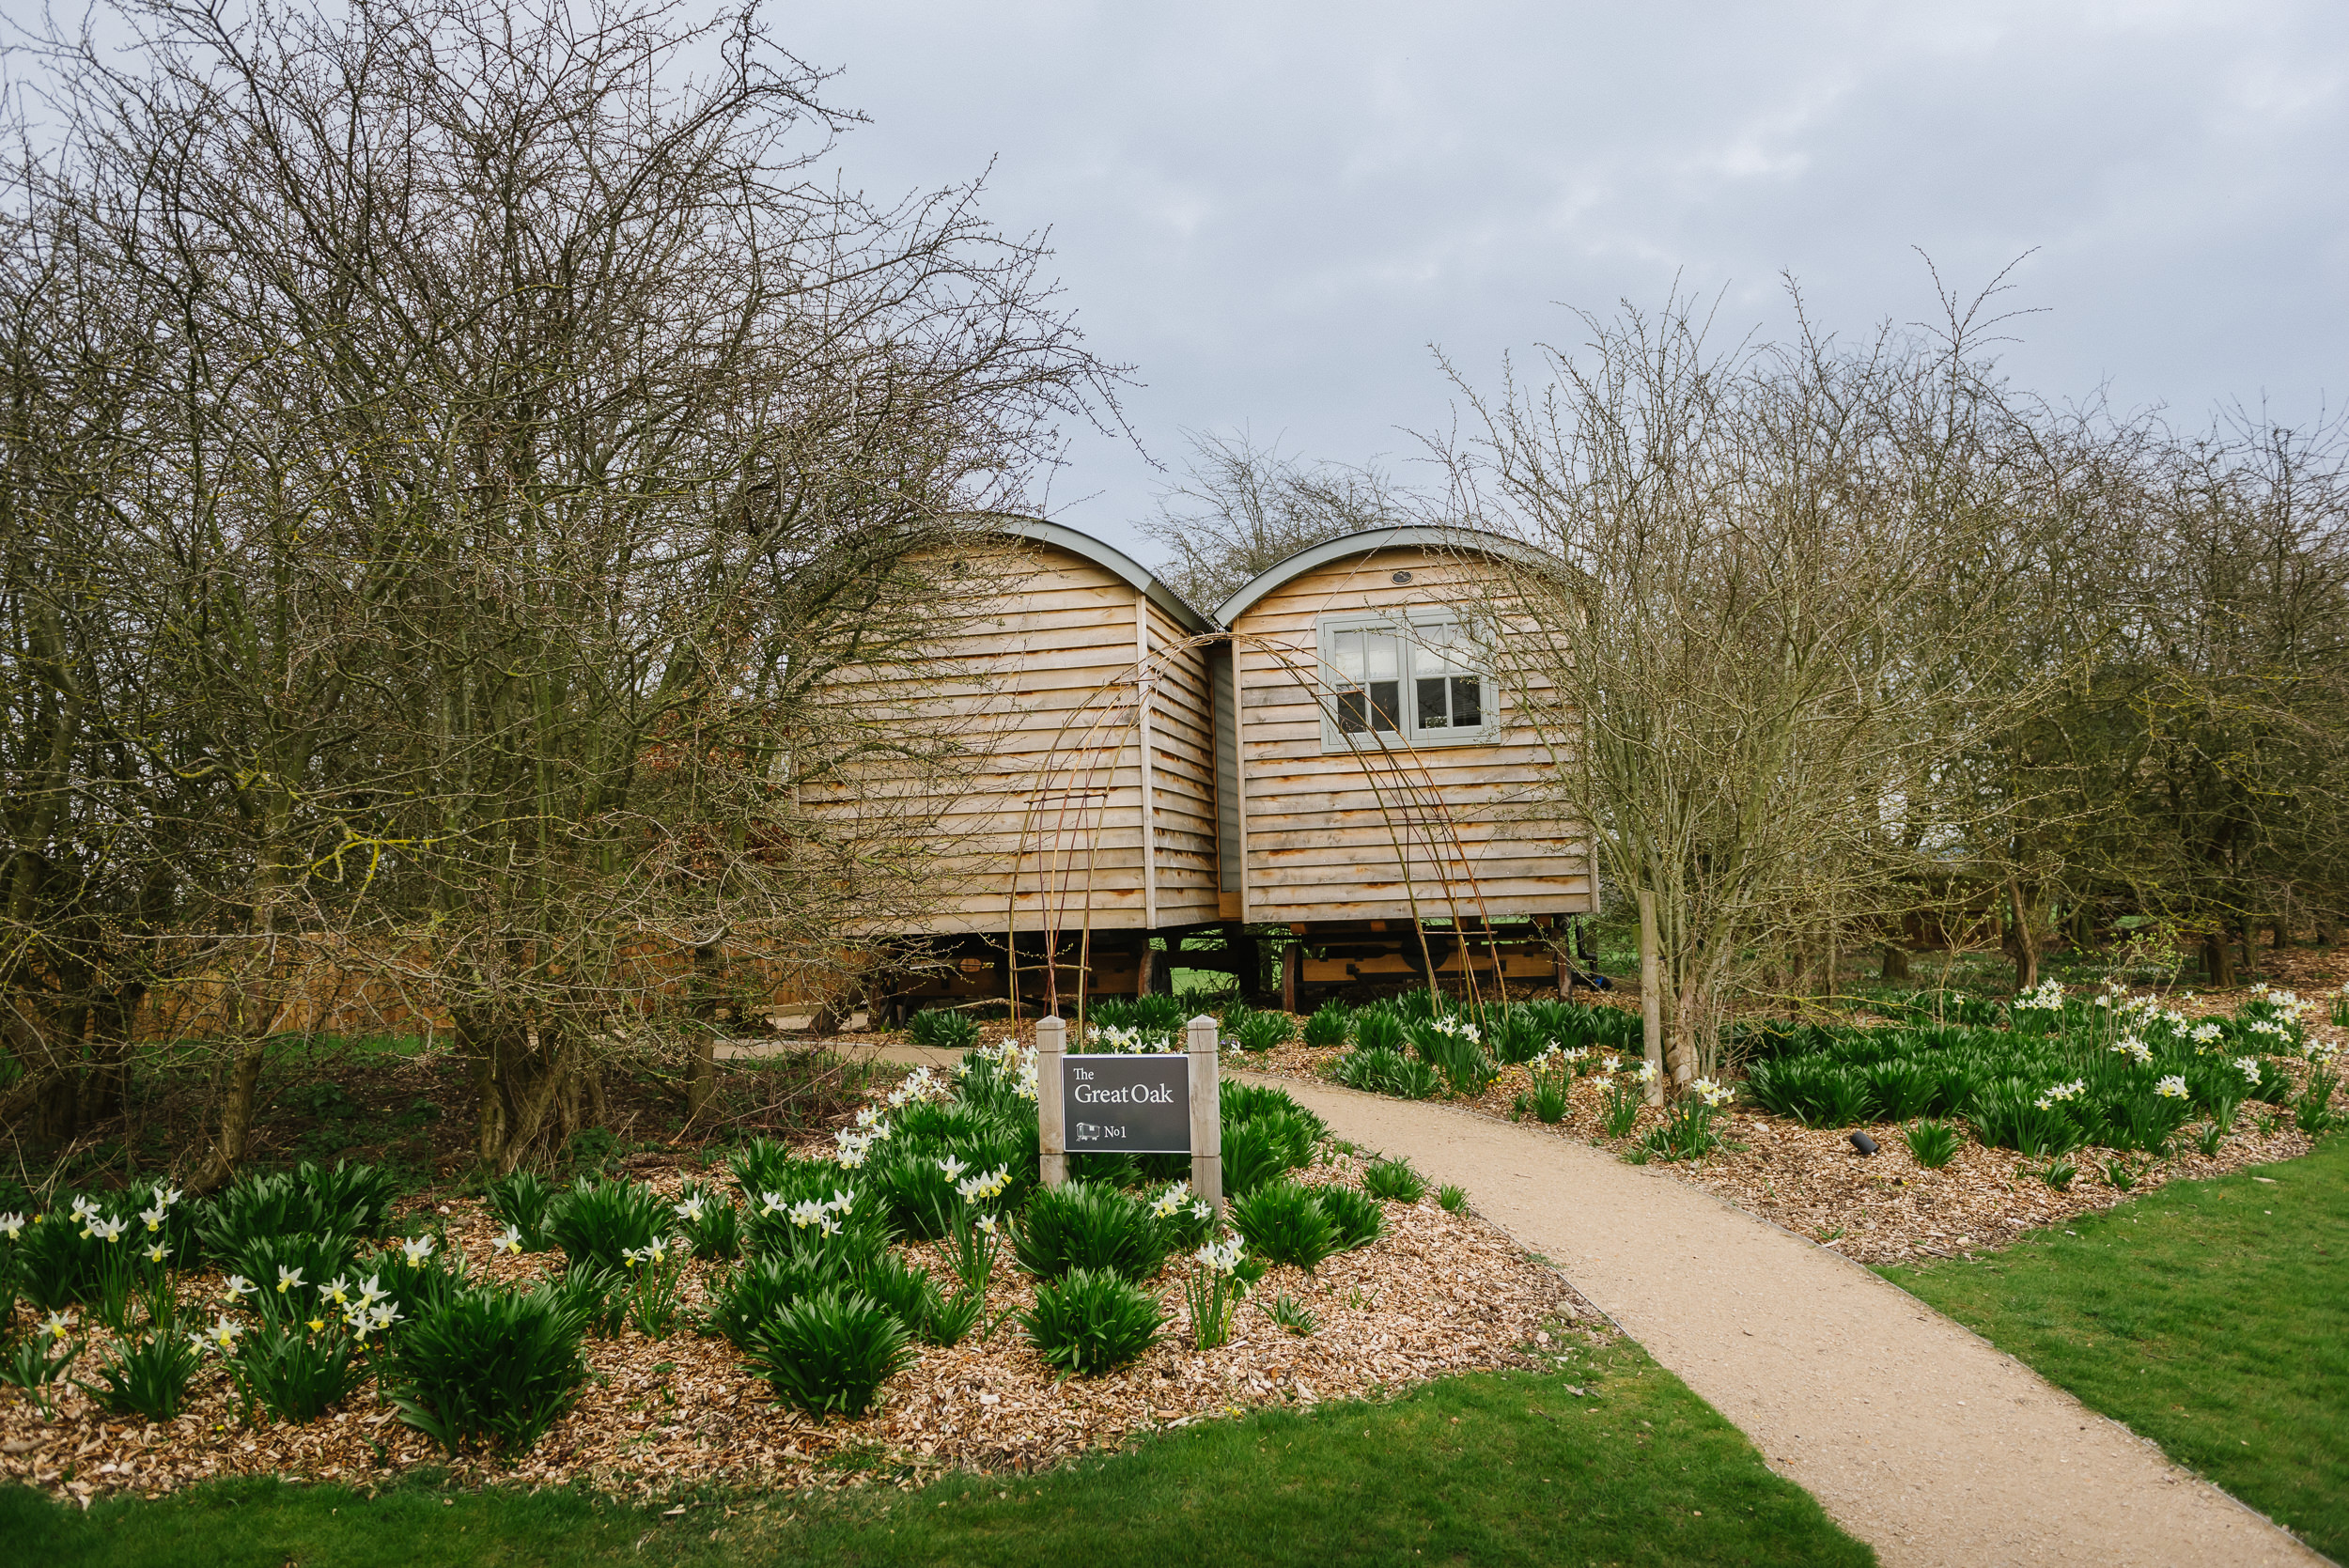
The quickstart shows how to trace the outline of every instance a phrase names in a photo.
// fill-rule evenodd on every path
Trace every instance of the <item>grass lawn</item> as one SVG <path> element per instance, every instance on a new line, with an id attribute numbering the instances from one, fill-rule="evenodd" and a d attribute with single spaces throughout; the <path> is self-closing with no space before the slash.
<path id="1" fill-rule="evenodd" d="M 416 1483 L 367 1498 L 340 1487 L 228 1483 L 160 1501 L 101 1501 L 85 1514 L 22 1488 L 0 1492 L 0 1534 L 16 1560 L 54 1568 L 100 1563 L 213 1568 L 351 1565 L 796 1562 L 1029 1565 L 1040 1560 L 1297 1564 L 1420 1561 L 1507 1564 L 1872 1564 L 1873 1552 L 1841 1533 L 1808 1495 L 1768 1472 L 1741 1435 L 1634 1346 L 1621 1342 L 1552 1374 L 1485 1374 L 1444 1380 L 1387 1405 L 1265 1412 L 1153 1438 L 1131 1451 L 1038 1477 L 955 1475 L 909 1494 L 885 1485 L 846 1494 L 692 1498 L 677 1516 L 578 1493 L 445 1492 Z"/>
<path id="2" fill-rule="evenodd" d="M 2307 1157 L 2208 1181 L 2177 1183 L 2062 1229 L 2039 1232 L 1999 1254 L 1880 1272 L 2133 1430 L 2336 1559 L 2349 1560 L 2349 1137 L 2333 1136 Z"/>

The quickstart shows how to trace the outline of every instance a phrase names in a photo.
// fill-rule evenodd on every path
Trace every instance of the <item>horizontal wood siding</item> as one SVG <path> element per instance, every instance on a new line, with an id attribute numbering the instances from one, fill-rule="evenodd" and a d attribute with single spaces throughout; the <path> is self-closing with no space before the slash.
<path id="1" fill-rule="evenodd" d="M 1008 552 L 1009 565 L 985 573 L 971 613 L 945 643 L 923 707 L 958 729 L 960 754 L 938 785 L 926 914 L 879 924 L 881 933 L 1003 931 L 1017 904 L 1017 929 L 1034 932 L 1051 924 L 1074 936 L 1089 921 L 1095 930 L 1134 929 L 1144 925 L 1136 643 L 1137 592 L 1091 560 L 1033 542 Z M 1204 661 L 1180 657 L 1151 700 L 1161 772 L 1153 781 L 1160 840 L 1174 840 L 1159 867 L 1160 899 L 1190 900 L 1190 887 L 1212 875 L 1200 867 L 1201 822 L 1213 809 L 1195 781 L 1211 766 Z M 1171 622 L 1150 630 L 1154 648 L 1183 640 Z M 855 786 L 843 785 L 838 810 L 853 811 Z M 874 686 L 904 682 L 895 672 Z"/>
<path id="2" fill-rule="evenodd" d="M 1415 548 L 1381 551 L 1330 565 L 1286 583 L 1249 608 L 1233 629 L 1245 838 L 1245 918 L 1259 923 L 1499 916 L 1575 912 L 1591 907 L 1585 835 L 1556 816 L 1542 785 L 1552 757 L 1501 680 L 1498 743 L 1358 755 L 1323 753 L 1322 710 L 1310 687 L 1318 681 L 1316 617 L 1327 613 L 1489 602 L 1499 574 L 1476 562 Z M 1391 581 L 1397 570 L 1412 574 L 1407 585 Z"/>

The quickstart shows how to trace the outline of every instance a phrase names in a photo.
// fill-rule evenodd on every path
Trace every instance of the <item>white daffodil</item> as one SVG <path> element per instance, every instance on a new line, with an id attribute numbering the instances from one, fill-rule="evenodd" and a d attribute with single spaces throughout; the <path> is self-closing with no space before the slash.
<path id="1" fill-rule="evenodd" d="M 232 1350 L 238 1338 L 244 1330 L 244 1326 L 223 1314 L 218 1316 L 207 1337 L 213 1346 L 224 1353 Z"/>
<path id="2" fill-rule="evenodd" d="M 1735 1097 L 1735 1091 L 1733 1087 L 1716 1083 L 1708 1079 L 1699 1078 L 1690 1084 L 1689 1091 L 1693 1095 L 1703 1098 L 1707 1106 L 1716 1108 Z"/>
<path id="3" fill-rule="evenodd" d="M 845 1214 L 852 1208 L 856 1201 L 857 1194 L 853 1188 L 834 1189 L 825 1206 L 834 1212 Z"/>
<path id="4" fill-rule="evenodd" d="M 90 1223 L 88 1234 L 101 1240 L 110 1243 L 117 1241 L 129 1227 L 129 1220 L 115 1219 L 95 1220 Z"/>
<path id="5" fill-rule="evenodd" d="M 178 1203 L 183 1195 L 180 1189 L 169 1187 L 163 1183 L 158 1183 L 153 1190 L 156 1205 L 162 1209 L 168 1210 Z"/>
<path id="6" fill-rule="evenodd" d="M 404 1261 L 409 1266 L 421 1266 L 428 1261 L 435 1249 L 434 1238 L 429 1234 L 403 1240 L 401 1244 Z"/>
<path id="7" fill-rule="evenodd" d="M 963 1161 L 957 1157 L 950 1155 L 939 1158 L 937 1163 L 948 1181 L 953 1182 L 962 1177 L 969 1168 Z"/>
<path id="8" fill-rule="evenodd" d="M 305 1282 L 301 1269 L 279 1265 L 278 1278 L 275 1289 L 278 1294 L 284 1295 L 292 1289 L 303 1286 Z"/>
<path id="9" fill-rule="evenodd" d="M 998 1221 L 994 1214 L 981 1213 L 974 1220 L 975 1227 L 984 1234 L 991 1236 L 997 1233 Z"/>
<path id="10" fill-rule="evenodd" d="M 820 1224 L 828 1216 L 824 1205 L 816 1200 L 803 1200 L 789 1205 L 788 1218 L 794 1227 L 804 1228 Z"/>
<path id="11" fill-rule="evenodd" d="M 380 1275 L 370 1275 L 359 1284 L 359 1305 L 363 1308 L 385 1296 L 386 1293 L 380 1286 Z"/>
<path id="12" fill-rule="evenodd" d="M 2256 1085 L 2262 1081 L 2262 1074 L 2261 1065 L 2256 1056 L 2245 1055 L 2234 1059 L 2232 1065 L 2247 1078 L 2251 1084 Z"/>
<path id="13" fill-rule="evenodd" d="M 245 1296 L 258 1294 L 258 1287 L 240 1275 L 231 1273 L 224 1281 L 224 1290 L 227 1297 L 232 1303 Z"/>
<path id="14" fill-rule="evenodd" d="M 2155 1092 L 2159 1096 L 2184 1099 L 2188 1097 L 2188 1088 L 2183 1076 L 2172 1075 L 2162 1078 L 2156 1084 Z"/>
<path id="15" fill-rule="evenodd" d="M 0 1214 L 0 1234 L 4 1234 L 10 1243 L 16 1241 L 26 1224 L 25 1217 L 19 1213 Z"/>
<path id="16" fill-rule="evenodd" d="M 139 1217 L 145 1223 L 147 1230 L 151 1233 L 159 1230 L 167 1212 L 161 1204 L 140 1211 Z"/>
<path id="17" fill-rule="evenodd" d="M 58 1341 L 63 1341 L 70 1336 L 70 1324 L 63 1312 L 54 1312 L 40 1324 L 39 1332 Z"/>
<path id="18" fill-rule="evenodd" d="M 510 1224 L 495 1238 L 492 1250 L 520 1255 L 523 1249 L 521 1235 L 518 1227 Z"/>
<path id="19" fill-rule="evenodd" d="M 1642 1061 L 1635 1075 L 1636 1080 L 1642 1085 L 1654 1083 L 1659 1076 L 1657 1063 L 1651 1061 Z"/>
<path id="20" fill-rule="evenodd" d="M 704 1219 L 705 1210 L 704 1201 L 697 1195 L 673 1205 L 673 1212 L 689 1224 L 698 1225 Z"/>
<path id="21" fill-rule="evenodd" d="M 1200 1248 L 1194 1254 L 1194 1258 L 1204 1267 L 1214 1274 L 1228 1275 L 1236 1272 L 1242 1255 L 1242 1245 L 1238 1237 L 1230 1237 L 1221 1242 L 1211 1242 Z"/>
<path id="22" fill-rule="evenodd" d="M 1190 1197 L 1190 1189 L 1187 1182 L 1177 1182 L 1171 1185 L 1152 1204 L 1152 1212 L 1155 1217 L 1162 1219 L 1171 1218 L 1187 1206 Z"/>
<path id="23" fill-rule="evenodd" d="M 169 1250 L 167 1244 L 160 1241 L 153 1244 L 147 1249 L 146 1255 L 150 1264 L 161 1265 L 166 1261 Z"/>

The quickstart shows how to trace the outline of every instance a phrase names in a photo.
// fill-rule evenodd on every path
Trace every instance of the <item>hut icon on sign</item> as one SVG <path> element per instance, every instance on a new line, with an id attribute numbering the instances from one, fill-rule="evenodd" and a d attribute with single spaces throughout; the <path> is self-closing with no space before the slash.
<path id="1" fill-rule="evenodd" d="M 1095 1139 L 1098 1134 L 1100 1130 L 1096 1125 L 1080 1122 L 1075 1128 L 1079 1139 L 1089 1141 Z"/>

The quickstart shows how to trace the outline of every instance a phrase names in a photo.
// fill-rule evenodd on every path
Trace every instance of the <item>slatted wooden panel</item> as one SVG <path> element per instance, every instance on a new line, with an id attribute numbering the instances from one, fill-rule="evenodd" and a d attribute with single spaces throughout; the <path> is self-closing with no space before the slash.
<path id="1" fill-rule="evenodd" d="M 989 565 L 974 601 L 926 675 L 937 684 L 922 706 L 957 728 L 963 755 L 941 782 L 928 880 L 930 913 L 879 924 L 879 931 L 1003 931 L 1016 906 L 1018 929 L 1035 932 L 1051 924 L 1072 936 L 1088 922 L 1097 932 L 1145 925 L 1139 710 L 1137 613 L 1149 612 L 1148 645 L 1171 648 L 1189 635 L 1123 579 L 1074 553 L 1030 542 Z M 1190 920 L 1213 876 L 1211 727 L 1203 653 L 1177 654 L 1155 685 L 1151 729 L 1159 766 L 1153 777 L 1161 924 Z M 843 785 L 837 810 L 854 810 L 853 787 Z M 871 691 L 894 683 L 876 676 Z"/>
<path id="2" fill-rule="evenodd" d="M 1207 681 L 1207 655 L 1188 631 L 1159 606 L 1145 601 L 1149 640 L 1158 672 L 1152 705 L 1153 800 L 1156 831 L 1158 922 L 1161 928 L 1216 920 L 1216 791 L 1211 698 Z"/>
<path id="3" fill-rule="evenodd" d="M 1589 908 L 1591 891 L 1582 834 L 1555 817 L 1540 787 L 1551 756 L 1502 684 L 1498 744 L 1426 748 L 1384 758 L 1323 753 L 1321 712 L 1307 687 L 1318 666 L 1315 617 L 1327 613 L 1487 601 L 1499 580 L 1490 567 L 1414 548 L 1355 556 L 1294 580 L 1250 607 L 1233 627 L 1237 676 L 1241 814 L 1245 823 L 1245 919 L 1264 923 L 1566 913 Z M 1391 582 L 1398 569 L 1412 573 L 1408 585 Z"/>

